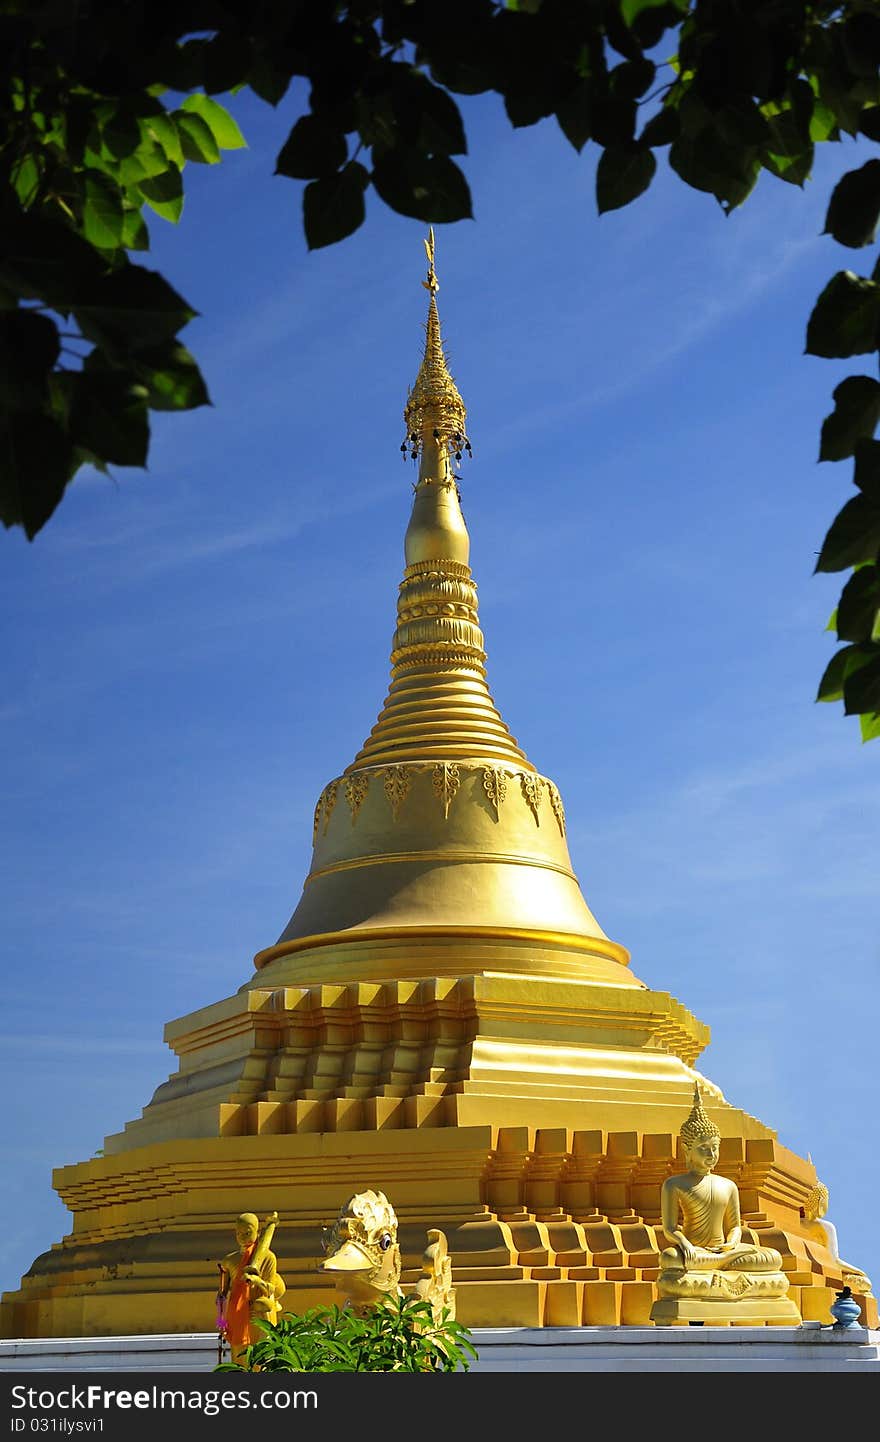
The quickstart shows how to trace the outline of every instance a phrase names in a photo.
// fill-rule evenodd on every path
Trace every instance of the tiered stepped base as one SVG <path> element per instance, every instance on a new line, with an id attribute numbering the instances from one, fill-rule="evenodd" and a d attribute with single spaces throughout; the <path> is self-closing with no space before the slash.
<path id="1" fill-rule="evenodd" d="M 218 1261 L 231 1247 L 233 1218 L 243 1209 L 280 1214 L 273 1245 L 288 1289 L 284 1305 L 293 1312 L 333 1300 L 332 1280 L 317 1271 L 321 1232 L 350 1195 L 366 1188 L 383 1189 L 397 1212 L 406 1283 L 418 1277 L 427 1227 L 441 1227 L 449 1239 L 460 1320 L 472 1327 L 645 1326 L 649 1322 L 663 1240 L 659 1224 L 661 1183 L 679 1165 L 677 1131 L 691 1104 L 695 1058 L 706 1030 L 668 995 L 635 988 L 488 974 L 428 981 L 251 989 L 168 1026 L 168 1039 L 181 1056 L 180 1071 L 159 1089 L 143 1116 L 105 1144 L 105 1155 L 55 1172 L 55 1186 L 75 1217 L 72 1234 L 36 1260 L 19 1290 L 4 1295 L 0 1330 L 5 1337 L 79 1337 L 203 1332 L 212 1325 Z M 805 1234 L 800 1210 L 816 1175 L 812 1164 L 788 1151 L 761 1122 L 732 1106 L 704 1079 L 704 1104 L 723 1135 L 719 1170 L 738 1184 L 748 1239 L 779 1250 L 800 1317 L 825 1323 L 842 1281 L 840 1262 Z M 860 1297 L 864 1325 L 877 1326 L 876 1301 Z"/>

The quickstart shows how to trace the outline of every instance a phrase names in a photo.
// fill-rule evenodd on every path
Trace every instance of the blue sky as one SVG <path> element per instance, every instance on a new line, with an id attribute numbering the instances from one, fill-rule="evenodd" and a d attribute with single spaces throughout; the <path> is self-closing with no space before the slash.
<path id="1" fill-rule="evenodd" d="M 803 193 L 764 176 L 749 203 L 731 217 L 661 167 L 651 191 L 627 210 L 596 217 L 593 154 L 576 155 L 551 121 L 514 134 L 494 96 L 465 101 L 475 221 L 436 228 L 439 301 L 451 366 L 467 403 L 475 460 L 463 466 L 462 485 L 495 701 L 531 760 L 562 789 L 573 860 L 588 904 L 648 985 L 673 993 L 713 1029 L 699 1066 L 736 1103 L 777 1129 L 781 1142 L 816 1160 L 846 1257 L 879 1279 L 877 1086 L 878 988 L 877 780 L 880 744 L 861 745 L 856 721 L 812 700 L 834 640 L 823 631 L 840 585 L 811 571 L 826 528 L 851 491 L 848 464 L 817 465 L 818 435 L 834 383 L 851 368 L 802 355 L 812 300 L 835 269 L 873 263 L 820 235 L 832 177 L 863 158 L 855 146 L 827 147 Z M 424 308 L 422 228 L 368 197 L 368 224 L 344 244 L 309 255 L 302 236 L 299 183 L 271 177 L 276 152 L 299 108 L 297 95 L 276 113 L 241 96 L 234 105 L 251 146 L 212 168 L 188 166 L 185 216 L 177 229 L 155 219 L 151 259 L 201 313 L 183 335 L 202 363 L 214 406 L 185 416 L 156 416 L 149 471 L 81 476 L 33 545 L 15 531 L 0 535 L 4 684 L 0 695 L 5 999 L 2 1056 L 5 1119 L 0 1286 L 13 1289 L 35 1256 L 68 1231 L 68 1215 L 51 1189 L 51 1168 L 87 1158 L 141 1109 L 175 1066 L 161 1039 L 164 1022 L 236 991 L 287 922 L 308 867 L 314 799 L 360 748 L 384 698 L 412 476 L 399 455 L 405 394 L 419 364 Z"/>

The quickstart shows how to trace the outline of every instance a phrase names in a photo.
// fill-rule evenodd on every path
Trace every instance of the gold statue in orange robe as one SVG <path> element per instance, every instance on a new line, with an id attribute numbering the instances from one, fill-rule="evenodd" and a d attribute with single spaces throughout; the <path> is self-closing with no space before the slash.
<path id="1" fill-rule="evenodd" d="M 252 1320 L 277 1321 L 286 1285 L 277 1270 L 277 1259 L 269 1247 L 279 1218 L 276 1211 L 268 1217 L 261 1232 L 257 1214 L 243 1211 L 235 1221 L 236 1250 L 226 1255 L 219 1264 L 221 1279 L 217 1297 L 220 1329 L 230 1346 L 231 1361 L 239 1363 L 245 1350 L 251 1343 L 260 1340 L 259 1330 L 251 1327 Z"/>

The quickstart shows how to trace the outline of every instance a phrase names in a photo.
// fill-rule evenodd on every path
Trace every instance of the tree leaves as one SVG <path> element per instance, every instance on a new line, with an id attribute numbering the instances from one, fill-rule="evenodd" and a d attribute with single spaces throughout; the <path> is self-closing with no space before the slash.
<path id="1" fill-rule="evenodd" d="M 880 384 L 868 376 L 847 377 L 834 390 L 835 409 L 825 420 L 822 426 L 819 461 L 839 460 L 854 454 L 856 448 L 864 439 L 872 437 L 880 416 Z"/>
<path id="2" fill-rule="evenodd" d="M 816 697 L 816 701 L 843 701 L 845 715 L 860 715 L 862 737 L 864 741 L 880 737 L 880 643 L 866 642 L 847 646 L 836 652 L 823 674 Z"/>
<path id="3" fill-rule="evenodd" d="M 425 222 L 451 222 L 472 216 L 470 191 L 466 179 L 454 162 L 444 155 L 431 156 L 415 150 L 398 147 L 375 156 L 372 180 L 374 187 L 380 196 L 392 209 Z"/>
<path id="4" fill-rule="evenodd" d="M 856 248 L 872 243 L 875 238 L 880 212 L 880 159 L 871 159 L 859 169 L 846 173 L 833 190 L 826 217 L 824 233 L 830 234 L 841 244 Z"/>
<path id="5" fill-rule="evenodd" d="M 660 147 L 670 144 L 679 137 L 681 126 L 678 111 L 673 107 L 665 107 L 647 122 L 639 138 L 640 142 L 653 148 Z"/>
<path id="6" fill-rule="evenodd" d="M 397 63 L 393 67 L 390 95 L 398 142 L 402 141 L 420 151 L 430 154 L 447 156 L 466 153 L 467 147 L 461 116 L 457 106 L 449 94 L 430 82 L 426 76 L 409 66 Z"/>
<path id="7" fill-rule="evenodd" d="M 57 327 L 50 318 L 29 309 L 0 309 L 0 405 L 15 408 L 39 409 L 44 402 L 48 378 L 58 358 L 60 343 Z"/>
<path id="8" fill-rule="evenodd" d="M 685 182 L 694 188 L 713 194 L 726 211 L 734 209 L 745 201 L 756 183 L 761 167 L 758 146 L 744 146 L 726 141 L 720 130 L 713 124 L 707 124 L 693 134 L 684 132 L 670 145 L 669 164 Z"/>
<path id="9" fill-rule="evenodd" d="M 226 150 L 246 147 L 246 142 L 237 123 L 225 108 L 210 96 L 197 92 L 188 96 L 183 102 L 182 109 L 199 117 L 207 126 L 219 148 Z"/>
<path id="10" fill-rule="evenodd" d="M 159 273 L 129 264 L 101 278 L 101 283 L 76 296 L 74 308 L 82 333 L 108 352 L 126 355 L 172 338 L 196 313 Z"/>
<path id="11" fill-rule="evenodd" d="M 622 0 L 620 9 L 623 18 L 627 25 L 631 25 L 647 10 L 662 7 L 668 4 L 670 0 Z M 680 0 L 676 7 L 681 11 L 686 10 L 687 6 L 684 0 Z"/>
<path id="12" fill-rule="evenodd" d="M 155 137 L 167 160 L 176 165 L 179 169 L 183 169 L 185 159 L 175 115 L 162 114 L 151 116 L 146 126 L 147 131 Z"/>
<path id="13" fill-rule="evenodd" d="M 853 482 L 861 491 L 874 494 L 880 498 L 880 441 L 869 438 L 863 438 L 857 441 L 854 449 L 855 461 Z"/>
<path id="14" fill-rule="evenodd" d="M 36 412 L 20 411 L 0 416 L 0 518 L 6 526 L 21 525 L 31 541 L 51 515 L 59 502 L 72 472 L 71 446 L 63 428 L 55 417 Z"/>
<path id="15" fill-rule="evenodd" d="M 149 437 L 146 388 L 134 385 L 123 375 L 113 371 L 98 373 L 84 371 L 66 376 L 68 389 L 70 437 L 75 445 L 83 448 L 102 461 L 131 466 L 146 465 Z"/>
<path id="16" fill-rule="evenodd" d="M 322 117 L 310 114 L 301 117 L 295 124 L 277 157 L 275 173 L 295 178 L 309 179 L 322 177 L 335 172 L 346 163 L 348 150 L 345 134 Z"/>
<path id="17" fill-rule="evenodd" d="M 304 191 L 303 204 L 304 226 L 309 249 L 313 250 L 341 240 L 358 228 L 365 219 L 364 191 L 369 181 L 368 172 L 358 161 L 351 161 L 336 174 L 312 181 Z"/>
<path id="18" fill-rule="evenodd" d="M 213 164 L 219 161 L 220 157 L 219 147 L 209 126 L 199 115 L 181 111 L 176 121 L 176 127 L 179 137 L 182 154 L 185 158 L 196 162 Z"/>
<path id="19" fill-rule="evenodd" d="M 864 666 L 860 667 L 848 676 L 844 684 L 843 697 L 845 714 L 880 713 L 880 647 L 876 647 L 874 657 Z"/>
<path id="20" fill-rule="evenodd" d="M 843 358 L 871 352 L 877 348 L 880 325 L 880 285 L 846 270 L 837 273 L 820 294 L 808 323 L 806 339 L 806 353 L 828 358 Z"/>
<path id="21" fill-rule="evenodd" d="M 634 141 L 626 145 L 608 146 L 603 152 L 597 169 L 596 190 L 599 214 L 628 204 L 648 187 L 656 170 L 656 159 L 651 149 L 640 142 Z"/>
<path id="22" fill-rule="evenodd" d="M 837 651 L 829 662 L 820 681 L 816 697 L 816 701 L 831 702 L 843 699 L 845 681 L 852 672 L 871 660 L 870 650 L 857 645 L 849 645 Z"/>
<path id="23" fill-rule="evenodd" d="M 593 95 L 593 88 L 587 80 L 580 80 L 559 103 L 556 110 L 557 121 L 563 133 L 578 153 L 590 138 Z"/>
<path id="24" fill-rule="evenodd" d="M 182 213 L 184 201 L 182 175 L 177 166 L 173 164 L 154 177 L 141 180 L 138 184 L 140 194 L 151 208 L 163 218 L 176 223 Z"/>
<path id="25" fill-rule="evenodd" d="M 153 409 L 165 411 L 187 410 L 211 404 L 206 386 L 193 356 L 183 345 L 171 339 L 160 345 L 138 350 L 132 359 L 132 371 L 144 389 L 148 405 Z"/>
<path id="26" fill-rule="evenodd" d="M 89 170 L 84 173 L 83 208 L 83 234 L 90 243 L 101 249 L 114 250 L 121 244 L 124 220 L 122 198 L 118 188 L 102 172 Z"/>
<path id="27" fill-rule="evenodd" d="M 835 519 L 827 534 L 815 567 L 816 572 L 833 572 L 875 560 L 880 552 L 880 499 L 860 493 L 846 503 Z"/>
<path id="28" fill-rule="evenodd" d="M 874 563 L 859 565 L 844 588 L 837 608 L 836 627 L 837 635 L 841 640 L 860 641 L 879 639 L 874 635 L 880 610 L 880 570 Z"/>

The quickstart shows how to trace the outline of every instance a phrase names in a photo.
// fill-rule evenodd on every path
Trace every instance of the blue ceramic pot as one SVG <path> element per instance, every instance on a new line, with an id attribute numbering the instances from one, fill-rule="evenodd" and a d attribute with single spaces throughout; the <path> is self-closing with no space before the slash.
<path id="1" fill-rule="evenodd" d="M 831 1314 L 835 1319 L 835 1324 L 838 1328 L 845 1329 L 860 1327 L 860 1308 L 858 1302 L 851 1296 L 847 1297 L 839 1296 L 830 1309 Z"/>

